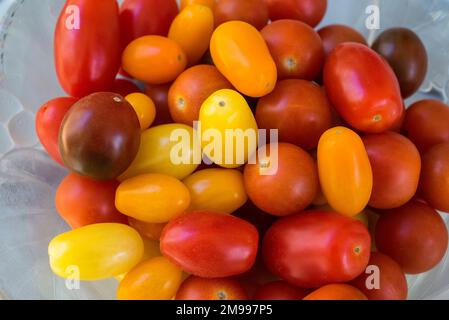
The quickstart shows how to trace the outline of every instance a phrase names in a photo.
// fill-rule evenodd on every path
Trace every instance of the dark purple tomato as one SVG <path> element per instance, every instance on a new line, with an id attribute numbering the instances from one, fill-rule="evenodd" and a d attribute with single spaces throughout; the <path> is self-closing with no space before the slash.
<path id="1" fill-rule="evenodd" d="M 99 180 L 110 180 L 116 178 L 127 169 L 137 154 L 140 144 L 140 126 L 138 118 L 133 108 L 122 96 L 112 93 L 96 93 L 79 100 L 69 111 L 63 121 L 60 132 L 59 141 L 60 152 L 64 163 L 71 170 L 82 175 Z"/>

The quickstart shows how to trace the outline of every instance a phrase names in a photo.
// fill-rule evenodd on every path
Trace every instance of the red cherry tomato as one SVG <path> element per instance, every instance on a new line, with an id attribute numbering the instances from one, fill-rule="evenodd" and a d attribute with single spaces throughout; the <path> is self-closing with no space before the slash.
<path id="1" fill-rule="evenodd" d="M 74 229 L 93 224 L 104 223 L 119 223 L 128 224 L 127 217 L 119 212 L 115 206 L 115 198 L 116 190 L 119 185 L 118 181 L 98 181 L 72 173 L 70 174 L 62 181 L 57 190 L 55 200 L 57 210 L 64 220 Z"/>
<path id="2" fill-rule="evenodd" d="M 346 282 L 354 279 L 364 271 L 369 260 L 371 244 L 369 232 L 361 222 L 336 213 L 320 211 L 308 211 L 280 219 L 266 233 L 262 252 L 268 269 L 281 278 L 296 286 L 307 288 L 317 288 L 327 284 Z"/>
<path id="3" fill-rule="evenodd" d="M 161 252 L 168 258 L 187 272 L 204 278 L 221 278 L 241 274 L 249 270 L 255 262 L 258 245 L 258 234 L 255 227 L 243 220 L 232 216 L 219 213 L 205 212 L 194 212 L 173 220 L 164 228 L 161 238 Z"/>
<path id="4" fill-rule="evenodd" d="M 288 19 L 292 19 L 299 20 L 308 24 L 313 27 L 319 24 L 319 23 L 323 18 L 325 14 L 327 7 L 327 0 L 265 0 L 268 5 L 270 17 L 271 20 Z"/>
<path id="5" fill-rule="evenodd" d="M 255 292 L 254 300 L 301 300 L 310 293 L 310 290 L 299 288 L 292 285 L 284 281 L 274 281 L 268 283 L 264 285 Z"/>
<path id="6" fill-rule="evenodd" d="M 399 84 L 393 71 L 386 61 L 374 51 L 364 45 L 357 43 L 343 43 L 333 50 L 326 62 L 324 70 L 324 83 L 331 103 L 347 123 L 357 130 L 368 133 L 380 133 L 390 130 L 401 119 L 404 109 Z"/>
<path id="7" fill-rule="evenodd" d="M 191 276 L 183 282 L 176 295 L 176 300 L 247 300 L 248 298 L 244 289 L 240 283 L 236 280 L 231 278 L 211 279 L 202 278 L 194 276 Z"/>
<path id="8" fill-rule="evenodd" d="M 336 48 L 339 44 L 347 42 L 355 42 L 367 45 L 365 37 L 356 30 L 348 26 L 344 25 L 337 25 L 329 25 L 320 29 L 318 33 L 322 40 L 323 45 L 326 57 L 330 54 L 334 48 Z"/>
<path id="9" fill-rule="evenodd" d="M 57 98 L 47 102 L 38 110 L 36 117 L 36 131 L 41 143 L 49 154 L 51 158 L 63 166 L 62 158 L 59 149 L 59 133 L 62 122 L 66 114 L 73 104 L 74 104 L 79 100 L 76 98 L 72 98 L 66 97 L 64 98 Z"/>
<path id="10" fill-rule="evenodd" d="M 111 92 L 116 93 L 124 97 L 128 96 L 129 94 L 141 92 L 140 88 L 135 84 L 132 81 L 124 79 L 116 79 L 111 89 Z"/>
<path id="11" fill-rule="evenodd" d="M 215 27 L 217 27 L 223 23 L 237 20 L 249 23 L 259 30 L 266 26 L 269 19 L 269 15 L 267 5 L 263 1 L 257 0 L 217 0 L 214 10 Z"/>
<path id="12" fill-rule="evenodd" d="M 121 56 L 119 12 L 116 0 L 91 1 L 87 0 L 67 0 L 58 20 L 54 39 L 56 72 L 62 87 L 69 95 L 76 97 L 83 97 L 94 92 L 107 91 L 112 86 L 121 63 Z M 79 8 L 78 13 L 70 8 Z M 77 18 L 80 25 L 77 25 Z"/>

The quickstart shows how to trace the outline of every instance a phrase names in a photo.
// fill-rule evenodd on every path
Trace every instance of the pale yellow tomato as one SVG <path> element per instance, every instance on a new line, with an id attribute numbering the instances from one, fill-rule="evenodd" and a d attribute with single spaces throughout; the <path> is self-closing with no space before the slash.
<path id="1" fill-rule="evenodd" d="M 154 103 L 151 98 L 146 95 L 142 93 L 132 93 L 125 97 L 125 98 L 131 105 L 135 111 L 139 119 L 140 124 L 142 130 L 144 130 L 151 126 L 151 125 L 155 119 L 156 115 L 156 108 Z"/>

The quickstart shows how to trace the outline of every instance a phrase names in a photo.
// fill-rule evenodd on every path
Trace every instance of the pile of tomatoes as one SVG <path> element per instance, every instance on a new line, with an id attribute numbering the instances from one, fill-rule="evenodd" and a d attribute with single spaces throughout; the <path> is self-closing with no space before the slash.
<path id="1" fill-rule="evenodd" d="M 436 100 L 419 101 L 406 109 L 403 101 L 419 89 L 427 72 L 427 52 L 422 42 L 411 30 L 400 28 L 385 30 L 370 48 L 361 34 L 348 26 L 334 24 L 315 31 L 327 8 L 327 0 L 184 0 L 179 11 L 176 0 L 124 0 L 120 7 L 115 0 L 68 0 L 57 23 L 55 37 L 55 61 L 58 78 L 68 96 L 47 102 L 38 112 L 36 122 L 39 138 L 52 158 L 71 171 L 56 191 L 56 209 L 73 230 L 55 237 L 48 246 L 51 268 L 58 276 L 91 281 L 115 277 L 119 280 L 118 299 L 407 299 L 406 274 L 418 274 L 433 269 L 442 259 L 448 246 L 448 231 L 438 211 L 449 212 L 449 107 Z M 171 140 L 172 133 L 180 128 L 194 135 L 193 121 L 222 132 L 231 129 L 278 129 L 279 139 L 258 147 L 266 154 L 243 166 L 237 163 L 221 164 L 213 155 L 207 156 L 216 164 L 174 163 L 170 155 L 176 143 Z M 267 176 L 261 169 L 276 158 L 278 170 Z"/>

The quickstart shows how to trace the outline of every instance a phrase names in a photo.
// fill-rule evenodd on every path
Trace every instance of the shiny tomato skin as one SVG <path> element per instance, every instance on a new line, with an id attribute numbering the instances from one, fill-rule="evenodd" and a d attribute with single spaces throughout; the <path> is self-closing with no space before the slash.
<path id="1" fill-rule="evenodd" d="M 331 127 L 332 123 L 332 118 L 331 107 L 324 90 L 314 83 L 303 80 L 292 79 L 278 82 L 273 92 L 259 100 L 256 111 L 256 120 L 260 129 L 279 129 L 279 141 L 294 144 L 307 150 L 313 149 L 317 147 L 319 139 L 323 133 Z"/>
<path id="2" fill-rule="evenodd" d="M 445 223 L 439 214 L 433 209 L 425 203 L 417 200 L 413 200 L 399 208 L 380 212 L 380 217 L 377 223 L 375 232 L 376 244 L 379 251 L 389 256 L 400 264 L 405 273 L 410 274 L 417 274 L 425 272 L 433 268 L 441 261 L 445 254 L 448 244 L 448 232 Z"/>
<path id="3" fill-rule="evenodd" d="M 331 284 L 322 287 L 308 295 L 302 300 L 368 300 L 366 296 L 358 289 L 352 286 L 345 284 Z"/>
<path id="4" fill-rule="evenodd" d="M 362 138 L 370 161 L 373 173 L 373 188 L 369 204 L 372 207 L 379 209 L 390 209 L 399 207 L 405 204 L 413 198 L 416 193 L 418 186 L 421 168 L 421 158 L 417 149 L 411 141 L 405 137 L 396 133 L 390 132 L 386 133 L 373 135 L 367 135 Z"/>
<path id="5" fill-rule="evenodd" d="M 249 270 L 255 262 L 258 245 L 258 233 L 255 227 L 241 219 L 220 213 L 208 212 L 192 212 L 172 221 L 164 228 L 161 238 L 161 252 L 188 273 L 205 278 L 222 278 L 241 274 Z"/>
<path id="6" fill-rule="evenodd" d="M 398 81 L 393 71 L 386 61 L 374 51 L 364 45 L 357 43 L 343 43 L 333 50 L 327 59 L 324 70 L 324 83 L 331 103 L 346 122 L 357 130 L 367 133 L 380 133 L 390 130 L 399 120 L 402 116 L 404 109 Z"/>
<path id="7" fill-rule="evenodd" d="M 111 92 L 113 92 L 125 97 L 130 94 L 135 93 L 140 93 L 141 89 L 133 82 L 129 80 L 125 79 L 116 79 L 112 87 L 111 88 Z"/>
<path id="8" fill-rule="evenodd" d="M 118 181 L 97 181 L 72 173 L 63 179 L 56 192 L 55 201 L 57 210 L 63 219 L 74 229 L 92 224 L 101 223 L 120 223 L 127 224 L 127 217 L 119 212 L 115 206 L 115 196 L 116 190 L 119 185 Z"/>
<path id="9" fill-rule="evenodd" d="M 284 281 L 274 281 L 266 284 L 259 288 L 256 292 L 253 299 L 256 300 L 301 300 L 310 293 L 310 290 L 296 287 Z"/>
<path id="10" fill-rule="evenodd" d="M 404 123 L 404 130 L 409 138 L 412 140 L 421 152 L 425 152 L 430 148 L 440 143 L 449 142 L 449 106 L 438 100 L 421 100 L 411 105 L 406 111 Z"/>
<path id="11" fill-rule="evenodd" d="M 333 25 L 329 25 L 322 28 L 318 31 L 319 36 L 321 37 L 326 57 L 330 54 L 335 47 L 342 43 L 349 42 L 356 42 L 362 44 L 367 45 L 365 37 L 360 33 L 356 30 L 346 25 L 335 24 Z"/>
<path id="12" fill-rule="evenodd" d="M 365 294 L 369 300 L 406 300 L 408 292 L 407 280 L 403 271 L 399 264 L 391 258 L 386 255 L 379 252 L 372 252 L 368 266 L 372 266 L 377 267 L 380 273 L 379 276 L 379 287 L 370 289 L 367 288 L 367 284 L 372 284 L 369 278 L 374 272 L 368 270 L 355 279 L 350 284 L 357 288 Z"/>
<path id="13" fill-rule="evenodd" d="M 130 217 L 128 217 L 128 224 L 135 229 L 142 235 L 147 238 L 154 241 L 159 241 L 164 227 L 165 227 L 166 223 L 150 223 L 138 220 L 134 218 Z"/>
<path id="14" fill-rule="evenodd" d="M 236 280 L 232 278 L 210 279 L 191 276 L 183 282 L 176 295 L 175 300 L 247 300 L 248 298 L 243 286 Z"/>
<path id="15" fill-rule="evenodd" d="M 333 212 L 315 211 L 307 211 L 283 218 L 274 223 L 265 236 L 262 250 L 265 263 L 271 272 L 293 285 L 305 288 L 316 288 L 329 284 L 349 281 L 354 279 L 365 270 L 370 256 L 371 241 L 369 233 L 365 226 L 360 222 Z"/>
<path id="16" fill-rule="evenodd" d="M 268 5 L 270 17 L 272 21 L 283 19 L 292 19 L 299 20 L 310 25 L 310 26 L 315 27 L 323 18 L 327 9 L 327 0 L 264 0 Z"/>
<path id="17" fill-rule="evenodd" d="M 263 1 L 255 0 L 217 0 L 214 10 L 215 27 L 217 27 L 223 23 L 237 20 L 246 22 L 252 25 L 259 30 L 267 25 L 269 18 L 268 7 Z"/>
<path id="18" fill-rule="evenodd" d="M 63 119 L 73 104 L 74 104 L 79 100 L 76 98 L 64 97 L 62 98 L 57 98 L 49 101 L 42 105 L 36 115 L 36 131 L 40 141 L 52 159 L 62 165 L 63 163 L 59 149 L 59 145 L 58 142 L 60 129 Z"/>
<path id="19" fill-rule="evenodd" d="M 94 1 L 84 0 L 68 0 L 65 5 L 57 22 L 54 40 L 54 48 L 56 72 L 61 85 L 68 94 L 75 97 L 83 97 L 91 93 L 108 90 L 113 83 L 120 66 L 120 56 L 121 52 L 120 37 L 119 14 L 118 6 L 115 0 Z M 80 21 L 79 28 L 68 28 L 67 23 L 70 18 L 70 9 L 73 5 L 79 9 L 79 17 Z"/>

